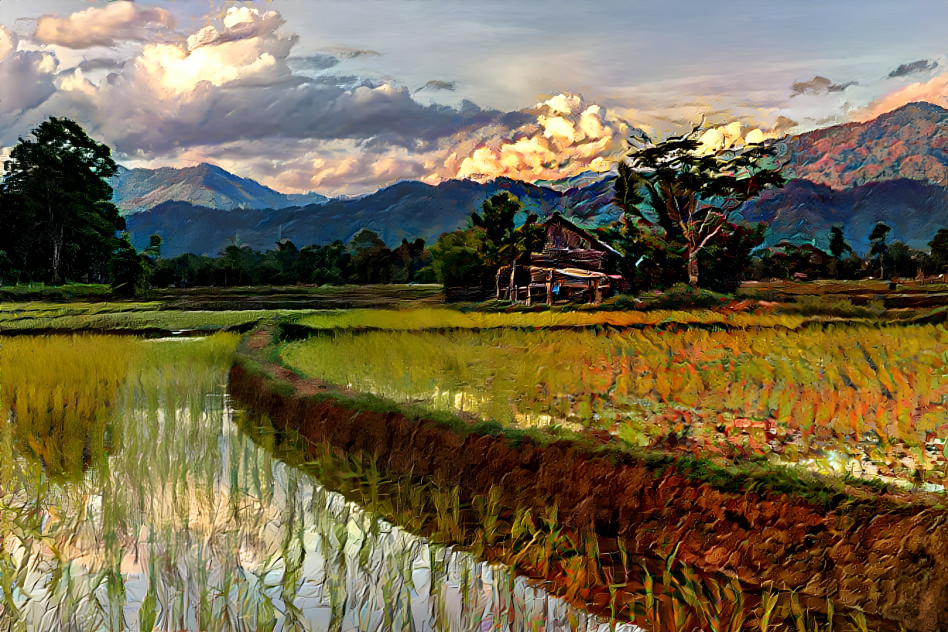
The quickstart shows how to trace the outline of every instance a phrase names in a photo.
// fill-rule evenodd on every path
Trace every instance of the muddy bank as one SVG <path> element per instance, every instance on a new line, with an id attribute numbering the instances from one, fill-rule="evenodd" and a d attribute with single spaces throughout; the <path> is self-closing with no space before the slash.
<path id="1" fill-rule="evenodd" d="M 872 622 L 871 628 L 934 632 L 948 627 L 948 512 L 937 508 L 897 505 L 882 501 L 847 505 L 845 510 L 826 512 L 798 498 L 779 493 L 728 493 L 683 475 L 674 466 L 660 469 L 617 452 L 600 452 L 574 442 L 562 441 L 540 446 L 527 437 L 515 446 L 504 436 L 463 435 L 434 421 L 408 419 L 402 414 L 352 410 L 331 399 L 302 397 L 288 383 L 274 382 L 239 365 L 231 370 L 231 394 L 248 408 L 268 415 L 278 428 L 293 428 L 313 442 L 326 442 L 341 452 L 368 456 L 387 475 L 434 481 L 447 487 L 458 486 L 465 501 L 499 492 L 502 505 L 526 508 L 538 516 L 556 505 L 560 524 L 576 533 L 595 533 L 599 538 L 601 554 L 608 553 L 609 543 L 620 543 L 630 556 L 655 556 L 678 544 L 677 560 L 708 574 L 720 572 L 739 579 L 744 591 L 758 593 L 769 588 L 796 592 L 805 608 L 825 612 L 828 597 L 839 612 L 846 607 L 864 611 Z M 589 593 L 590 601 L 602 601 Z"/>

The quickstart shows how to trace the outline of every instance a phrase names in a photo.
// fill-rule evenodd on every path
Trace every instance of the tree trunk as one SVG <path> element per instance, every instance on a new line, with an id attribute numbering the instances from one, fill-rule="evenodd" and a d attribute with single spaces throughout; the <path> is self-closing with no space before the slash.
<path id="1" fill-rule="evenodd" d="M 64 227 L 60 226 L 56 235 L 54 235 L 52 246 L 52 282 L 57 284 L 61 282 L 60 272 L 61 268 L 61 253 L 64 234 Z"/>
<path id="2" fill-rule="evenodd" d="M 698 272 L 698 266 L 697 253 L 689 254 L 687 267 L 690 286 L 697 289 L 699 277 Z"/>

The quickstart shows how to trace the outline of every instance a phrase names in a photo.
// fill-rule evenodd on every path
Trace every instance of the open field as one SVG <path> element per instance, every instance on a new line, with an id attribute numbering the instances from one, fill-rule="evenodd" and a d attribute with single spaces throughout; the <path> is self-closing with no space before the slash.
<path id="1" fill-rule="evenodd" d="M 413 322 L 408 312 L 389 320 L 396 331 L 337 330 L 288 344 L 281 352 L 288 365 L 305 375 L 398 401 L 422 404 L 440 410 L 460 411 L 507 425 L 588 427 L 613 432 L 631 444 L 643 446 L 672 442 L 720 456 L 767 454 L 784 463 L 827 456 L 821 467 L 920 476 L 929 471 L 933 480 L 942 477 L 944 456 L 930 450 L 948 437 L 948 331 L 941 325 L 893 326 L 813 325 L 795 330 L 767 328 L 710 331 L 698 328 L 670 331 L 653 328 L 616 331 L 485 329 L 472 327 L 435 331 L 400 331 L 400 324 Z M 537 315 L 458 314 L 449 320 L 455 327 L 467 318 L 482 325 L 498 315 L 506 318 Z M 325 325 L 346 315 L 319 314 L 302 318 L 303 323 Z M 361 324 L 386 320 L 381 312 L 352 315 Z"/>

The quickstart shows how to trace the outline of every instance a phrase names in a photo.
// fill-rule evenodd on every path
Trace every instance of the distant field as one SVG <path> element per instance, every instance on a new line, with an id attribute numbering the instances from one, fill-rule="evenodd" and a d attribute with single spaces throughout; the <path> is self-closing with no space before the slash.
<path id="1" fill-rule="evenodd" d="M 136 332 L 194 330 L 212 331 L 217 329 L 250 327 L 262 319 L 278 317 L 288 313 L 274 310 L 208 311 L 193 311 L 165 310 L 160 302 L 137 302 L 55 303 L 32 302 L 28 303 L 0 303 L 0 334 L 84 330 L 119 332 Z"/>
<path id="2" fill-rule="evenodd" d="M 667 324 L 717 325 L 727 327 L 797 327 L 805 323 L 802 316 L 722 310 L 614 310 L 608 311 L 559 309 L 543 311 L 461 311 L 447 307 L 405 310 L 324 310 L 301 317 L 295 324 L 317 330 L 348 328 L 365 329 L 412 330 L 450 328 L 473 329 L 512 327 L 526 328 L 614 326 L 621 327 Z"/>

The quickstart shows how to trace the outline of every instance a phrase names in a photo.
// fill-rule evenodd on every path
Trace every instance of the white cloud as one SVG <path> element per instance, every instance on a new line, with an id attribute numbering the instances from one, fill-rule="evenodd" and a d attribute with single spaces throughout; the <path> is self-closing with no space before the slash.
<path id="1" fill-rule="evenodd" d="M 76 49 L 90 48 L 97 46 L 113 46 L 122 41 L 148 39 L 155 29 L 174 27 L 174 21 L 168 11 L 162 8 L 144 9 L 129 1 L 120 1 L 111 3 L 103 7 L 94 7 L 62 17 L 51 15 L 42 16 L 37 22 L 35 36 L 41 42 Z"/>

